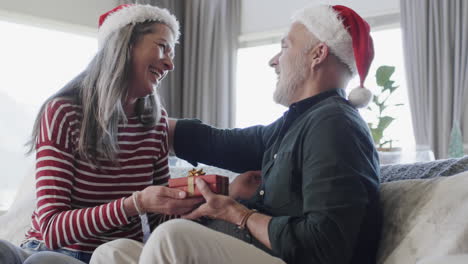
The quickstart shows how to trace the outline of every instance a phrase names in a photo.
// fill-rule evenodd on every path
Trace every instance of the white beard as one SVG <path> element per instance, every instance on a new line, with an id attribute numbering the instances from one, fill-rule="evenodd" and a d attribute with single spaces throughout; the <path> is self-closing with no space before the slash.
<path id="1" fill-rule="evenodd" d="M 308 69 L 305 56 L 298 56 L 292 58 L 292 62 L 284 62 L 289 65 L 284 65 L 280 73 L 278 82 L 273 96 L 273 100 L 277 103 L 287 107 L 292 103 L 291 101 L 298 89 L 304 82 L 307 76 Z"/>

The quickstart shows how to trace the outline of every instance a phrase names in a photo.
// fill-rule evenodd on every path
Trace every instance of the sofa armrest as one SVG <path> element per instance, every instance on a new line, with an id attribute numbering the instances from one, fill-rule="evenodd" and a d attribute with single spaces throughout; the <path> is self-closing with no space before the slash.
<path id="1" fill-rule="evenodd" d="M 381 200 L 383 212 L 383 220 L 382 237 L 379 248 L 377 263 L 382 264 L 412 263 L 427 264 L 421 260 L 429 261 L 429 257 L 464 254 L 468 253 L 468 227 L 467 223 L 468 213 L 468 171 L 449 177 L 438 177 L 430 179 L 421 179 L 397 181 L 381 184 Z"/>

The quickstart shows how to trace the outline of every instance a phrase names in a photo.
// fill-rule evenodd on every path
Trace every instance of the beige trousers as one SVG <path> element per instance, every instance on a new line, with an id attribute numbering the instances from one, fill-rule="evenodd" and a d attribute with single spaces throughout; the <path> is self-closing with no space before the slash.
<path id="1" fill-rule="evenodd" d="M 175 219 L 164 223 L 157 227 L 145 244 L 129 239 L 118 239 L 104 244 L 97 248 L 93 254 L 91 260 L 90 264 L 120 264 L 139 263 L 148 264 L 181 263 L 185 264 L 192 263 L 207 263 L 246 264 L 250 263 L 263 264 L 286 264 L 280 259 L 272 256 L 250 244 L 225 234 L 215 231 L 189 220 Z"/>

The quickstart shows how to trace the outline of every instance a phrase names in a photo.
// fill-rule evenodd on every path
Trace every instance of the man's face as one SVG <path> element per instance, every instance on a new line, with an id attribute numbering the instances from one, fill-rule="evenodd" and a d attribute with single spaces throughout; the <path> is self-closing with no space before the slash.
<path id="1" fill-rule="evenodd" d="M 295 22 L 297 23 L 293 23 L 287 35 L 281 40 L 281 51 L 271 59 L 269 64 L 274 68 L 278 78 L 277 86 L 273 98 L 276 103 L 286 106 L 288 106 L 293 103 L 292 101 L 294 97 L 299 91 L 301 87 L 304 83 L 308 76 L 310 68 L 308 64 L 307 50 L 311 47 L 310 33 L 303 24 Z"/>

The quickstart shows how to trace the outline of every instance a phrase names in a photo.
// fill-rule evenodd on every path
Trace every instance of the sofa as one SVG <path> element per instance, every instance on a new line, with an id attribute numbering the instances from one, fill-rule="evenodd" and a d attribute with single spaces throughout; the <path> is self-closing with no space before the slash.
<path id="1" fill-rule="evenodd" d="M 382 165 L 381 170 L 381 202 L 383 210 L 383 222 L 382 237 L 379 247 L 377 264 L 403 264 L 407 263 L 428 264 L 451 264 L 468 263 L 468 156 L 460 158 L 440 160 L 407 164 Z M 32 172 L 25 177 L 18 193 L 9 211 L 0 216 L 0 239 L 5 239 L 15 244 L 20 243 L 29 224 L 31 214 L 34 209 L 34 178 Z M 187 164 L 177 164 L 170 167 L 172 177 L 184 176 L 189 168 Z M 228 176 L 232 180 L 237 174 L 232 172 L 208 166 L 202 166 L 207 173 L 215 173 Z"/>

